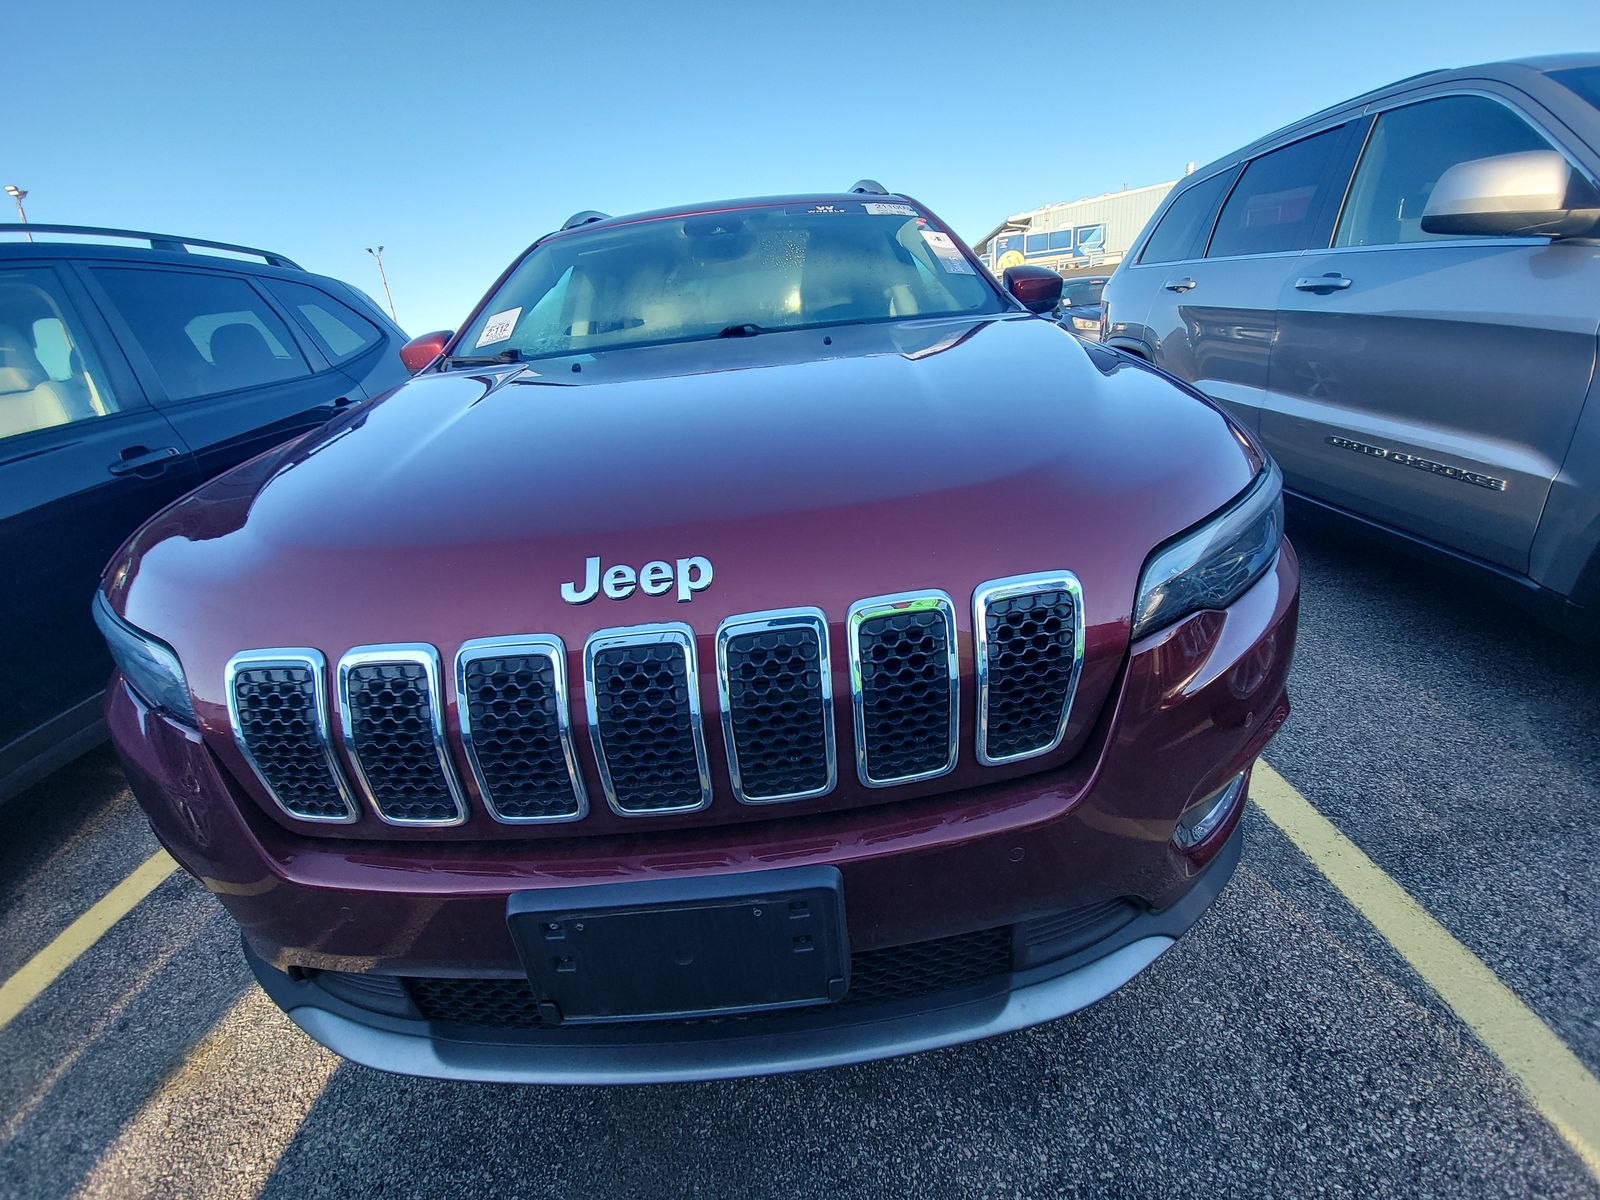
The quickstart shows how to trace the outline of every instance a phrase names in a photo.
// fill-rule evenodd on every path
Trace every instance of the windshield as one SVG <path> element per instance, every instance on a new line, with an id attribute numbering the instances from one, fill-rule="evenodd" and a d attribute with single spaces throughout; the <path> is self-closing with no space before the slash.
<path id="1" fill-rule="evenodd" d="M 643 221 L 614 228 L 555 236 L 530 252 L 455 345 L 458 357 L 510 353 L 525 358 L 560 356 L 609 349 L 830 324 L 1006 311 L 1001 295 L 948 238 L 908 203 L 864 201 L 781 205 Z"/>
<path id="2" fill-rule="evenodd" d="M 1592 67 L 1572 68 L 1550 72 L 1548 77 L 1578 96 L 1591 106 L 1600 109 L 1600 66 Z"/>
<path id="3" fill-rule="evenodd" d="M 1064 283 L 1061 304 L 1067 307 L 1082 307 L 1100 304 L 1105 281 L 1104 279 L 1081 281 L 1069 281 Z"/>

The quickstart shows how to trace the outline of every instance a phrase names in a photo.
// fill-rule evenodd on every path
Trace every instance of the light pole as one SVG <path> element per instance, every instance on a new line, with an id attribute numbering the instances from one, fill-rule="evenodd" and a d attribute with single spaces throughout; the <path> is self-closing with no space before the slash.
<path id="1" fill-rule="evenodd" d="M 23 203 L 24 198 L 28 195 L 28 191 L 20 188 L 13 184 L 7 184 L 3 190 L 15 200 L 21 221 L 26 226 L 27 219 Z M 26 236 L 29 242 L 33 241 L 32 233 L 28 232 Z"/>
<path id="2" fill-rule="evenodd" d="M 398 323 L 391 294 L 382 262 L 382 253 L 385 247 L 380 245 L 374 249 L 370 247 L 366 248 L 368 253 L 373 255 L 377 263 L 392 319 Z"/>

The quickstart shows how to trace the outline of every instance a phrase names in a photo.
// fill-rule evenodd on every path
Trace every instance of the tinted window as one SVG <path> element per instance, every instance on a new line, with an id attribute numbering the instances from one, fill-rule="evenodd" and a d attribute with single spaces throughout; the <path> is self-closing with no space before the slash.
<path id="1" fill-rule="evenodd" d="M 1194 184 L 1172 201 L 1150 237 L 1140 257 L 1141 263 L 1155 263 L 1175 261 L 1197 257 L 1201 254 L 1219 205 L 1234 175 L 1232 171 L 1226 171 Z"/>
<path id="2" fill-rule="evenodd" d="M 1548 77 L 1566 88 L 1595 108 L 1600 109 L 1600 67 L 1582 67 L 1550 72 Z"/>
<path id="3" fill-rule="evenodd" d="M 1262 155 L 1249 163 L 1222 210 L 1206 256 L 1213 257 L 1295 251 L 1326 243 L 1326 225 L 1321 219 L 1331 192 L 1342 192 L 1348 176 L 1342 167 L 1346 128 L 1340 127 Z"/>
<path id="4" fill-rule="evenodd" d="M 1061 303 L 1065 306 L 1080 307 L 1100 304 L 1104 286 L 1106 281 L 1102 279 L 1085 281 L 1068 281 L 1064 285 Z"/>
<path id="5" fill-rule="evenodd" d="M 318 289 L 302 284 L 273 280 L 268 285 L 280 301 L 292 308 L 304 319 L 314 341 L 330 360 L 336 362 L 352 357 L 378 343 L 382 335 L 376 325 L 349 307 Z"/>
<path id="6" fill-rule="evenodd" d="M 0 439 L 107 415 L 118 410 L 91 349 L 84 341 L 77 316 L 69 306 L 52 271 L 25 269 L 0 272 Z"/>
<path id="7" fill-rule="evenodd" d="M 109 268 L 96 268 L 95 275 L 108 292 L 151 361 L 171 400 L 177 401 L 302 377 L 311 372 L 287 328 L 250 284 L 241 278 L 226 275 Z"/>
<path id="8" fill-rule="evenodd" d="M 1379 116 L 1364 151 L 1336 238 L 1336 245 L 1384 245 L 1456 237 L 1422 231 L 1420 221 L 1435 183 L 1447 169 L 1462 162 L 1514 152 L 1550 149 L 1549 143 L 1521 118 L 1502 104 L 1481 96 L 1449 96 L 1385 112 Z"/>

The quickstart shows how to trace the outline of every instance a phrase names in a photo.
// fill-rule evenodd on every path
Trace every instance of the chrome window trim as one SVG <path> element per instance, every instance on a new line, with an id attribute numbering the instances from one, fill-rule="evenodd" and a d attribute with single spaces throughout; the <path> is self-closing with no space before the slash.
<path id="1" fill-rule="evenodd" d="M 941 590 L 931 589 L 889 594 L 858 600 L 849 607 L 846 619 L 848 655 L 857 773 L 862 785 L 871 788 L 895 786 L 937 778 L 955 770 L 959 756 L 960 675 L 954 604 L 949 594 Z M 951 698 L 947 761 L 942 767 L 910 775 L 883 779 L 872 778 L 868 768 L 862 673 L 860 659 L 860 628 L 867 621 L 880 616 L 919 608 L 935 608 L 945 617 L 947 636 L 947 668 Z"/>
<path id="2" fill-rule="evenodd" d="M 1071 571 L 1058 571 L 1005 577 L 980 583 L 973 593 L 973 632 L 975 669 L 977 684 L 977 711 L 976 757 L 981 765 L 996 766 L 1045 755 L 1059 747 L 1064 738 L 1084 661 L 1085 629 L 1081 583 Z M 988 608 L 996 602 L 1020 596 L 1049 591 L 1066 591 L 1072 595 L 1074 612 L 1074 657 L 1061 712 L 1053 739 L 1039 748 L 996 757 L 988 754 L 988 726 L 989 652 L 987 622 Z"/>
<path id="3" fill-rule="evenodd" d="M 264 790 L 285 814 L 293 820 L 329 824 L 354 824 L 360 819 L 360 807 L 353 796 L 335 753 L 329 725 L 326 678 L 327 663 L 324 654 L 313 648 L 296 647 L 250 650 L 237 653 L 227 663 L 225 669 L 225 693 L 231 731 L 238 748 Z M 317 726 L 324 761 L 338 793 L 346 807 L 346 816 L 338 817 L 304 815 L 291 810 L 266 777 L 243 735 L 235 684 L 238 671 L 244 668 L 274 668 L 308 668 L 312 674 Z"/>
<path id="4" fill-rule="evenodd" d="M 694 632 L 689 625 L 677 622 L 600 629 L 590 634 L 584 643 L 583 662 L 585 700 L 589 737 L 608 805 L 618 816 L 647 817 L 697 812 L 709 808 L 712 798 L 712 784 L 705 746 Z M 701 794 L 698 803 L 667 808 L 631 809 L 622 805 L 617 797 L 598 723 L 598 710 L 594 671 L 594 657 L 600 651 L 635 645 L 651 645 L 663 643 L 678 645 L 684 653 L 688 704 Z"/>
<path id="5" fill-rule="evenodd" d="M 473 779 L 483 806 L 493 820 L 508 825 L 566 823 L 584 819 L 588 813 L 588 799 L 573 744 L 565 646 L 561 639 L 553 635 L 531 634 L 473 639 L 461 644 L 455 659 L 454 679 L 458 726 Z M 517 654 L 547 658 L 550 662 L 556 697 L 558 735 L 575 804 L 575 812 L 556 815 L 513 817 L 503 815 L 496 806 L 483 774 L 473 736 L 466 684 L 466 670 L 471 663 L 481 659 Z"/>
<path id="6" fill-rule="evenodd" d="M 378 819 L 389 825 L 407 827 L 450 827 L 464 824 L 468 817 L 468 808 L 446 746 L 440 657 L 436 648 L 426 643 L 396 643 L 357 646 L 340 657 L 337 669 L 337 691 L 343 748 L 366 800 Z M 454 817 L 439 819 L 393 818 L 384 814 L 376 799 L 353 740 L 353 724 L 349 700 L 349 673 L 358 666 L 410 664 L 423 666 L 428 681 L 430 718 L 434 750 L 449 793 L 456 806 Z"/>
<path id="7" fill-rule="evenodd" d="M 821 609 L 813 607 L 796 607 L 730 616 L 719 623 L 716 633 L 716 660 L 721 722 L 727 754 L 729 772 L 735 797 L 741 804 L 756 805 L 793 802 L 828 795 L 838 784 L 828 621 Z M 811 628 L 818 640 L 826 768 L 826 780 L 822 786 L 807 791 L 767 796 L 750 796 L 744 790 L 734 736 L 727 657 L 728 643 L 738 636 L 797 627 Z"/>

